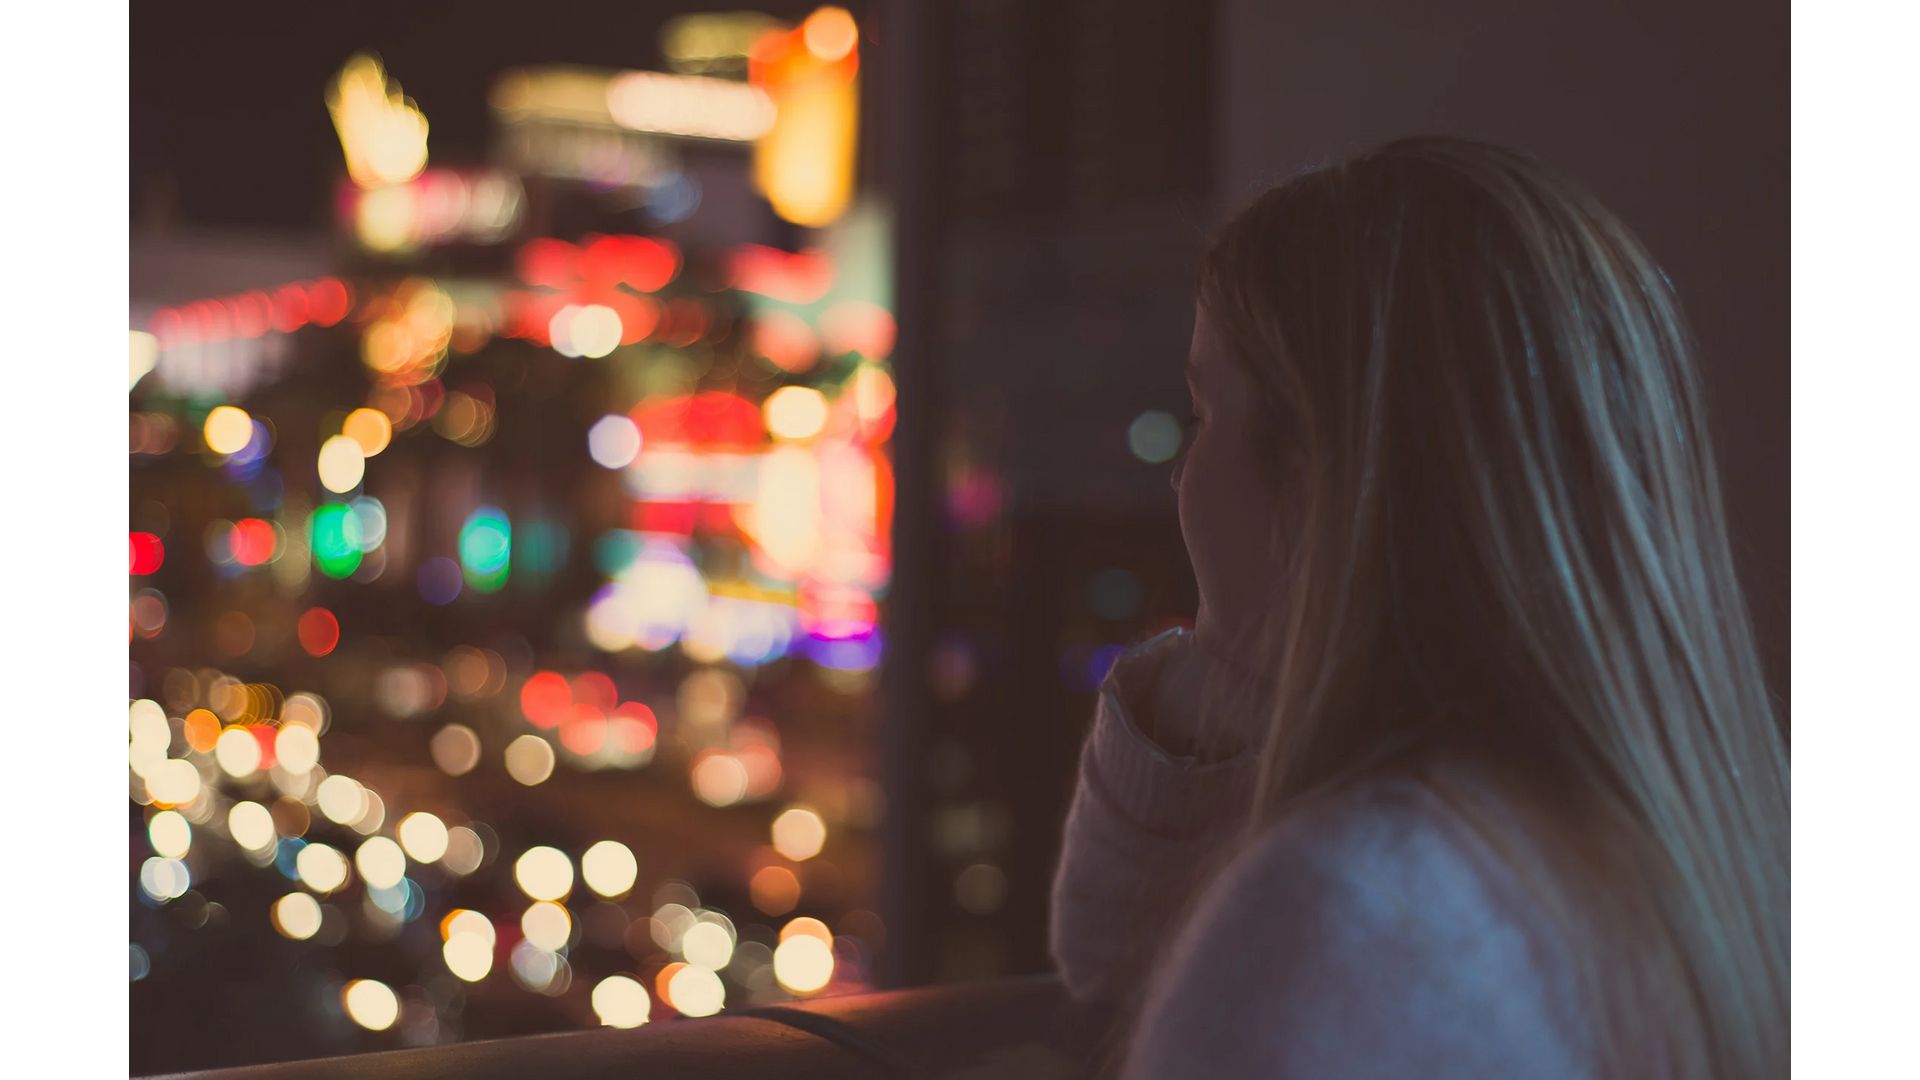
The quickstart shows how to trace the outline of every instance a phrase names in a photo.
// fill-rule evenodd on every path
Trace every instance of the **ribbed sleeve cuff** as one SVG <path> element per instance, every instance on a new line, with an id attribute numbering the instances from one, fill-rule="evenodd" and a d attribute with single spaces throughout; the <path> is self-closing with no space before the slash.
<path id="1" fill-rule="evenodd" d="M 1250 750 L 1212 763 L 1171 753 L 1143 732 L 1135 720 L 1136 707 L 1151 700 L 1152 683 L 1165 650 L 1177 644 L 1179 631 L 1168 631 L 1133 648 L 1118 661 L 1102 685 L 1093 728 L 1083 751 L 1082 778 L 1109 807 L 1137 826 L 1165 836 L 1185 836 L 1204 831 L 1211 832 L 1244 813 L 1250 805 L 1258 762 Z"/>

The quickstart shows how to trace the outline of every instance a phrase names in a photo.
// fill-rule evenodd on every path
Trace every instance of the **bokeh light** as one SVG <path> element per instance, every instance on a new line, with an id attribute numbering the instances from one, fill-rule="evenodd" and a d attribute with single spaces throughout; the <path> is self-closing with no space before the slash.
<path id="1" fill-rule="evenodd" d="M 681 940 L 681 953 L 688 964 L 717 972 L 726 966 L 732 955 L 734 944 L 733 935 L 724 927 L 715 922 L 702 921 L 689 928 Z"/>
<path id="2" fill-rule="evenodd" d="M 192 843 L 192 829 L 186 818 L 176 811 L 166 810 L 154 815 L 148 823 L 148 833 L 151 846 L 155 854 L 164 858 L 179 859 L 186 855 Z"/>
<path id="3" fill-rule="evenodd" d="M 399 1003 L 394 991 L 383 983 L 368 979 L 356 979 L 347 983 L 342 991 L 342 1004 L 351 1020 L 360 1026 L 375 1031 L 383 1031 L 392 1027 L 399 1017 Z"/>
<path id="4" fill-rule="evenodd" d="M 202 430 L 206 446 L 217 455 L 234 455 L 245 449 L 254 437 L 253 418 L 244 410 L 230 404 L 214 407 L 206 416 Z"/>
<path id="5" fill-rule="evenodd" d="M 834 959 L 831 945 L 812 935 L 797 934 L 784 940 L 775 948 L 773 960 L 775 976 L 781 986 L 797 994 L 813 993 L 825 987 L 831 980 L 834 968 Z"/>
<path id="6" fill-rule="evenodd" d="M 169 806 L 183 806 L 192 802 L 201 792 L 201 779 L 198 771 L 190 761 L 175 759 L 160 762 L 153 767 L 146 777 L 147 793 L 154 803 Z"/>
<path id="7" fill-rule="evenodd" d="M 318 764 L 320 752 L 319 741 L 311 728 L 296 724 L 284 726 L 277 730 L 273 741 L 276 763 L 282 769 L 294 774 L 304 774 L 309 772 Z"/>
<path id="8" fill-rule="evenodd" d="M 826 837 L 825 825 L 817 812 L 805 806 L 794 806 L 784 811 L 774 819 L 771 828 L 772 844 L 782 856 L 797 862 L 813 858 L 822 850 Z"/>
<path id="9" fill-rule="evenodd" d="M 796 875 L 785 867 L 774 865 L 769 865 L 756 872 L 749 882 L 750 898 L 755 908 L 766 915 L 775 917 L 789 913 L 798 903 L 801 893 L 801 887 Z"/>
<path id="10" fill-rule="evenodd" d="M 829 415 L 828 405 L 823 395 L 815 388 L 799 386 L 787 386 L 776 391 L 765 400 L 763 411 L 768 431 L 778 438 L 797 441 L 813 438 L 825 428 Z"/>
<path id="11" fill-rule="evenodd" d="M 359 442 L 345 435 L 329 437 L 322 445 L 317 460 L 319 482 L 329 491 L 342 494 L 350 493 L 360 485 L 365 473 L 365 455 Z"/>
<path id="12" fill-rule="evenodd" d="M 133 532 L 130 536 L 130 575 L 143 576 L 156 573 L 164 564 L 165 550 L 161 538 L 153 533 Z"/>
<path id="13" fill-rule="evenodd" d="M 689 1017 L 709 1016 L 722 1011 L 725 1003 L 725 986 L 714 972 L 689 964 L 679 965 L 667 982 L 666 996 L 670 1004 L 682 1014 Z"/>
<path id="14" fill-rule="evenodd" d="M 359 568 L 363 556 L 362 539 L 363 535 L 359 519 L 349 506 L 335 503 L 319 507 L 310 516 L 309 541 L 315 564 L 327 578 L 346 579 Z"/>
<path id="15" fill-rule="evenodd" d="M 402 818 L 396 830 L 399 841 L 407 856 L 421 863 L 434 863 L 447 853 L 449 836 L 448 829 L 438 816 L 424 812 L 413 812 Z"/>
<path id="16" fill-rule="evenodd" d="M 491 934 L 484 938 L 470 933 L 456 933 L 445 940 L 442 949 L 443 961 L 451 973 L 466 982 L 479 982 L 489 974 L 492 967 L 495 944 Z"/>
<path id="17" fill-rule="evenodd" d="M 467 585 L 482 593 L 498 591 L 508 578 L 512 545 L 510 523 L 504 512 L 492 507 L 481 507 L 471 515 L 461 529 L 458 542 L 459 554 Z"/>
<path id="18" fill-rule="evenodd" d="M 323 657 L 331 653 L 338 644 L 340 637 L 340 625 L 336 616 L 326 608 L 316 607 L 304 611 L 297 623 L 297 636 L 303 650 L 313 657 Z"/>
<path id="19" fill-rule="evenodd" d="M 650 1020 L 651 1000 L 642 984 L 628 975 L 611 975 L 596 984 L 591 995 L 591 1005 L 603 1025 L 619 1028 L 631 1028 L 641 1026 Z"/>
<path id="20" fill-rule="evenodd" d="M 329 845 L 312 843 L 299 848 L 295 864 L 299 878 L 306 886 L 323 895 L 339 890 L 347 883 L 349 876 L 349 863 L 345 856 Z"/>
<path id="21" fill-rule="evenodd" d="M 598 895 L 616 900 L 631 890 L 637 878 L 638 866 L 636 858 L 627 846 L 617 841 L 603 840 L 589 847 L 581 858 L 581 874 L 587 885 Z"/>
<path id="22" fill-rule="evenodd" d="M 589 456 L 598 464 L 607 469 L 622 469 L 632 464 L 642 448 L 642 433 L 630 417 L 619 414 L 610 414 L 596 421 L 588 431 Z"/>
<path id="23" fill-rule="evenodd" d="M 364 407 L 353 410 L 345 419 L 342 426 L 342 434 L 356 443 L 364 458 L 371 458 L 385 450 L 391 441 L 393 431 L 391 419 L 378 409 Z"/>
<path id="24" fill-rule="evenodd" d="M 740 802 L 747 793 L 749 777 L 743 763 L 733 755 L 719 751 L 703 751 L 694 761 L 690 774 L 694 792 L 701 801 L 716 807 L 730 806 Z"/>
<path id="25" fill-rule="evenodd" d="M 449 724 L 437 731 L 430 741 L 429 751 L 437 767 L 450 776 L 462 776 L 477 766 L 481 755 L 481 745 L 478 736 L 472 729 L 460 724 Z"/>
<path id="26" fill-rule="evenodd" d="M 373 889 L 390 889 L 398 885 L 405 876 L 406 860 L 403 850 L 394 840 L 383 836 L 375 836 L 362 843 L 356 852 L 355 865 L 364 881 Z"/>
<path id="27" fill-rule="evenodd" d="M 272 814 L 265 806 L 253 801 L 242 801 L 234 804 L 228 813 L 228 831 L 233 840 L 244 849 L 255 851 L 262 850 L 272 845 L 275 839 L 275 824 Z"/>
<path id="28" fill-rule="evenodd" d="M 538 785 L 550 778 L 554 770 L 556 758 L 552 745 L 539 735 L 529 733 L 519 736 L 510 743 L 504 753 L 504 764 L 510 776 L 521 784 L 529 787 Z"/>
<path id="29" fill-rule="evenodd" d="M 283 895 L 270 909 L 271 920 L 278 933 L 292 940 L 306 940 L 311 938 L 320 930 L 322 923 L 322 911 L 318 902 L 309 894 L 296 892 Z"/>
<path id="30" fill-rule="evenodd" d="M 177 859 L 156 856 L 146 860 L 142 865 L 139 880 L 143 892 L 152 900 L 163 903 L 178 898 L 186 893 L 191 884 L 191 878 L 185 863 Z"/>
<path id="31" fill-rule="evenodd" d="M 1139 414 L 1129 425 L 1127 439 L 1130 451 L 1139 459 L 1150 464 L 1159 464 L 1171 460 L 1179 451 L 1182 440 L 1180 423 L 1170 414 L 1160 410 L 1149 410 Z"/>
<path id="32" fill-rule="evenodd" d="M 456 874 L 467 875 L 476 872 L 488 858 L 485 844 L 474 830 L 466 826 L 457 826 L 449 829 L 447 850 L 441 863 Z"/>
<path id="33" fill-rule="evenodd" d="M 536 846 L 525 851 L 514 864 L 514 877 L 521 890 L 531 899 L 557 902 L 565 899 L 572 889 L 574 874 L 572 863 L 564 852 L 549 846 Z"/>
<path id="34" fill-rule="evenodd" d="M 232 777 L 247 778 L 259 769 L 262 759 L 260 742 L 249 729 L 240 727 L 229 727 L 220 734 L 215 746 L 215 758 L 221 769 Z"/>
<path id="35" fill-rule="evenodd" d="M 556 952 L 566 947 L 572 928 L 572 921 L 565 908 L 551 901 L 537 901 L 526 909 L 521 918 L 521 928 L 524 939 L 542 949 Z"/>
<path id="36" fill-rule="evenodd" d="M 335 823 L 350 826 L 366 813 L 368 806 L 367 792 L 357 781 L 343 774 L 333 774 L 322 780 L 317 789 L 316 801 L 323 815 Z"/>

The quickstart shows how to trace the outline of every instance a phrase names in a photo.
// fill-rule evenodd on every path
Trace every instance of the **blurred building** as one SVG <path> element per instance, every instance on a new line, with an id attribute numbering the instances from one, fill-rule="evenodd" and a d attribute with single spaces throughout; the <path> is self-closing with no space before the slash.
<path id="1" fill-rule="evenodd" d="M 874 909 L 878 791 L 871 759 L 882 602 L 891 578 L 891 215 L 859 179 L 859 26 L 842 8 L 696 16 L 662 26 L 658 70 L 535 64 L 504 69 L 471 108 L 494 122 L 484 154 L 429 154 L 431 120 L 375 55 L 354 55 L 324 89 L 340 160 L 325 233 L 236 235 L 183 226 L 136 233 L 131 286 L 130 761 L 134 1068 L 141 1072 L 658 1019 L 870 986 L 886 926 Z M 272 1004 L 252 1023 L 208 1004 L 236 993 Z"/>

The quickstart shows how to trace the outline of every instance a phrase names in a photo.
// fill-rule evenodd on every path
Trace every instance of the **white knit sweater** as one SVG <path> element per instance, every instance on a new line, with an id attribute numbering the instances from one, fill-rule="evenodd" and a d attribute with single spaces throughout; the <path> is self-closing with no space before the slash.
<path id="1" fill-rule="evenodd" d="M 1169 650 L 1191 647 L 1187 635 L 1170 632 L 1124 654 L 1103 685 L 1092 731 L 1085 745 L 1053 893 L 1051 944 L 1062 978 L 1077 999 L 1117 1004 L 1144 995 L 1126 1058 L 1128 1077 L 1499 1078 L 1558 1080 L 1596 1074 L 1570 1003 L 1565 963 L 1498 863 L 1419 781 L 1382 777 L 1313 802 L 1242 845 L 1237 838 L 1249 810 L 1256 764 L 1251 750 L 1211 763 L 1170 754 L 1140 730 L 1146 709 L 1181 707 L 1155 700 L 1153 677 Z"/>

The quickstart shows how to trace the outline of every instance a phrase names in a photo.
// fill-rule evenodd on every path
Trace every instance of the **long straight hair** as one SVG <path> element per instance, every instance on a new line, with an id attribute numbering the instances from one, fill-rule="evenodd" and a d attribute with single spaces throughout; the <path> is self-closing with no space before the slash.
<path id="1" fill-rule="evenodd" d="M 1627 228 L 1592 197 L 1529 156 L 1468 140 L 1419 137 L 1302 173 L 1263 194 L 1219 231 L 1200 267 L 1198 305 L 1261 389 L 1274 437 L 1264 448 L 1303 516 L 1273 620 L 1277 700 L 1251 824 L 1266 824 L 1298 800 L 1379 768 L 1384 749 L 1423 746 L 1426 774 L 1527 886 L 1572 951 L 1583 1022 L 1606 1074 L 1764 1078 L 1788 1074 L 1789 755 L 1766 688 L 1733 558 L 1687 330 L 1670 282 Z"/>

